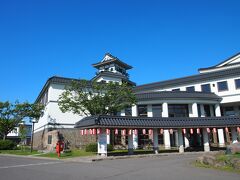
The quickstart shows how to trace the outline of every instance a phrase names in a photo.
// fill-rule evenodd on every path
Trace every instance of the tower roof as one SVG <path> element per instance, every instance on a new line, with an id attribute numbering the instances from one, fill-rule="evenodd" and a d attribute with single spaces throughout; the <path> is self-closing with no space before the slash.
<path id="1" fill-rule="evenodd" d="M 111 53 L 106 53 L 102 61 L 94 64 L 92 64 L 92 66 L 98 69 L 99 67 L 107 65 L 114 63 L 117 64 L 122 67 L 126 69 L 126 70 L 131 69 L 132 69 L 132 66 L 129 65 L 120 60 L 116 57 L 110 54 Z"/>

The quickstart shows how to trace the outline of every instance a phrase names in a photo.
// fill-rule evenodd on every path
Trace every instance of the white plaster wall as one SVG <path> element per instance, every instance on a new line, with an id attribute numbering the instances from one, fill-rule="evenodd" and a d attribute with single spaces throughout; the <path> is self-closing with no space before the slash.
<path id="1" fill-rule="evenodd" d="M 195 86 L 195 91 L 197 91 L 201 92 L 201 85 L 203 84 L 207 84 L 209 83 L 211 87 L 211 91 L 216 94 L 223 98 L 224 99 L 220 102 L 223 103 L 225 103 L 240 102 L 240 89 L 236 89 L 235 84 L 235 79 L 236 79 L 240 78 L 239 76 L 234 76 L 230 78 L 220 78 L 216 80 L 208 81 L 203 81 L 200 83 L 193 83 L 177 86 L 173 86 L 168 88 L 158 89 L 154 91 L 172 91 L 172 89 L 175 89 L 180 88 L 181 91 L 185 91 L 187 86 L 188 87 L 191 86 Z M 228 83 L 228 91 L 220 91 L 219 93 L 217 83 L 222 81 L 227 81 Z"/>
<path id="2" fill-rule="evenodd" d="M 39 119 L 37 123 L 35 123 L 34 132 L 37 132 L 43 130 L 49 122 L 53 122 L 57 123 L 62 124 L 61 126 L 66 128 L 73 128 L 75 123 L 83 118 L 83 116 L 77 115 L 70 112 L 63 113 L 59 108 L 58 103 L 59 96 L 63 93 L 65 89 L 65 85 L 59 84 L 50 84 L 48 92 L 48 101 L 45 107 L 43 116 Z"/>
<path id="3" fill-rule="evenodd" d="M 103 80 L 107 82 L 108 83 L 110 81 L 116 82 L 120 82 L 121 84 L 122 80 L 119 78 L 115 78 L 111 77 L 101 76 L 98 80 L 97 78 L 97 82 L 101 82 Z"/>

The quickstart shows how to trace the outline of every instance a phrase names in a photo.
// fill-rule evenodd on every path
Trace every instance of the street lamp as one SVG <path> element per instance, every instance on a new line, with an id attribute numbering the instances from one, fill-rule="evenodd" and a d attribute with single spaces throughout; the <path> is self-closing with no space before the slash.
<path id="1" fill-rule="evenodd" d="M 36 123 L 36 119 L 32 119 L 31 122 L 32 122 L 32 126 L 31 139 L 31 146 L 30 151 L 32 154 L 33 149 L 33 145 L 34 131 L 34 124 Z"/>

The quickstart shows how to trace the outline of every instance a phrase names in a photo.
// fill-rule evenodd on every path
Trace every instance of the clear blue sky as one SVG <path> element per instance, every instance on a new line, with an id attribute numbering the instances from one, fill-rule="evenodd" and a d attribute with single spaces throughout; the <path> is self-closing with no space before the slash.
<path id="1" fill-rule="evenodd" d="M 73 1 L 49 0 L 29 1 L 9 0 L 0 2 L 0 75 L 1 79 L 0 88 L 0 101 L 8 100 L 13 101 L 17 100 L 33 102 L 48 78 L 54 75 L 76 78 L 92 79 L 96 70 L 90 64 L 100 61 L 106 52 L 111 53 L 135 68 L 129 72 L 132 80 L 139 84 L 147 83 L 179 77 L 196 74 L 198 68 L 212 66 L 240 51 L 240 0 L 206 0 L 192 1 L 177 0 L 155 1 L 147 0 L 143 1 L 137 0 L 111 0 L 107 1 L 103 0 L 79 0 Z"/>

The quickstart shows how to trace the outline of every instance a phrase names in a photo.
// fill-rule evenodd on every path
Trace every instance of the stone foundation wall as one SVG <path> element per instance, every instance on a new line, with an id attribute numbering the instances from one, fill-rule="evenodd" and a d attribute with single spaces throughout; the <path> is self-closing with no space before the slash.
<path id="1" fill-rule="evenodd" d="M 76 148 L 80 148 L 80 149 L 84 148 L 87 144 L 92 143 L 97 141 L 97 139 L 96 135 L 86 135 L 82 136 L 79 129 L 57 129 L 50 131 L 49 132 L 46 128 L 45 130 L 34 133 L 34 138 L 33 145 L 34 149 L 40 150 L 55 151 L 56 144 L 59 139 L 61 139 L 64 141 L 65 145 L 65 147 L 72 149 Z M 49 144 L 48 139 L 50 135 L 51 137 L 51 144 Z"/>

